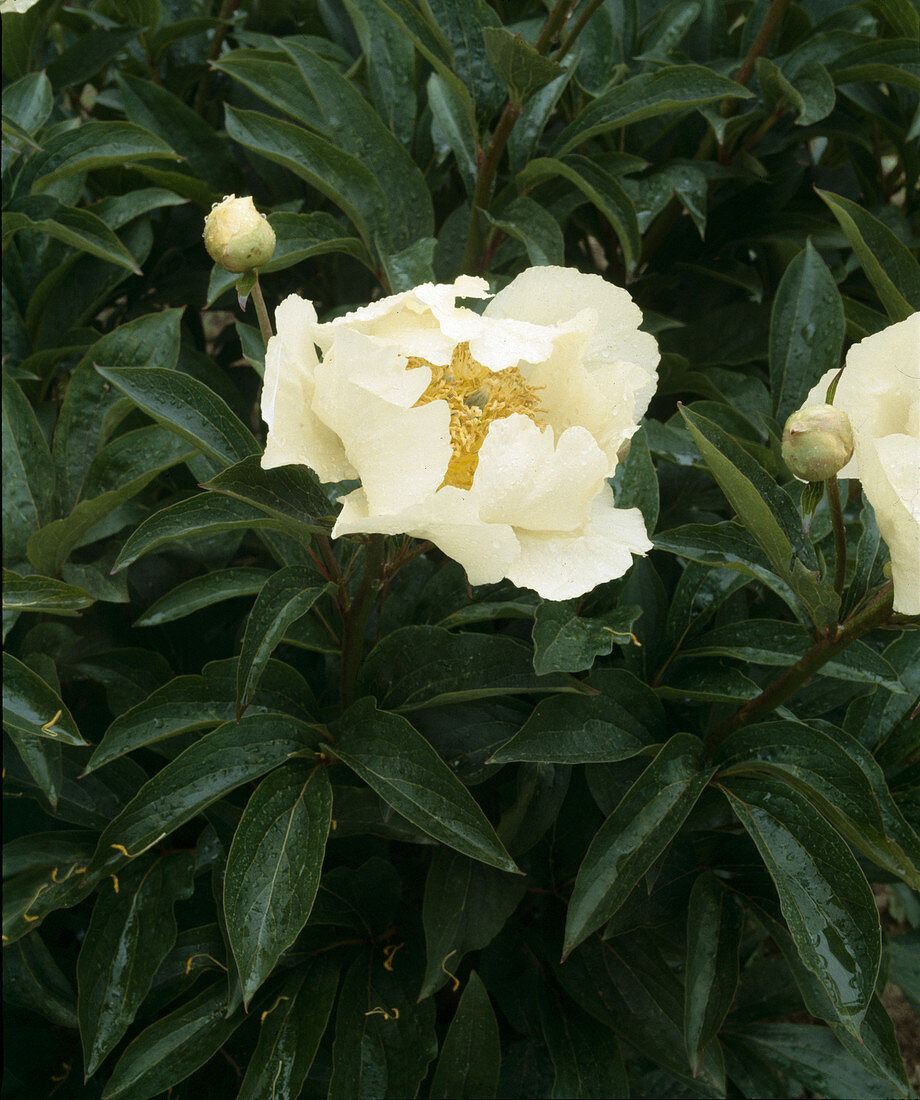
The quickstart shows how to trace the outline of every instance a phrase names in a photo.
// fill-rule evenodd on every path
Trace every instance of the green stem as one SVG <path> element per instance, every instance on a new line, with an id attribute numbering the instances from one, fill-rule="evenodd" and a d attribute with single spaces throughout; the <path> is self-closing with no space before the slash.
<path id="1" fill-rule="evenodd" d="M 822 637 L 799 661 L 725 722 L 716 728 L 706 739 L 706 745 L 711 750 L 730 734 L 746 725 L 759 720 L 772 712 L 794 694 L 824 665 L 862 635 L 887 622 L 892 613 L 893 587 L 889 582 L 857 613 L 837 628 L 835 634 Z"/>
<path id="2" fill-rule="evenodd" d="M 357 593 L 345 616 L 342 646 L 341 695 L 343 706 L 347 707 L 358 698 L 358 675 L 360 670 L 366 625 L 380 587 L 385 545 L 384 535 L 370 535 L 365 546 L 364 570 Z"/>
<path id="3" fill-rule="evenodd" d="M 580 14 L 572 29 L 561 44 L 559 49 L 552 59 L 557 62 L 562 60 L 570 50 L 588 22 L 602 4 L 604 0 L 590 0 Z"/>
<path id="4" fill-rule="evenodd" d="M 218 15 L 221 22 L 214 30 L 206 59 L 206 68 L 202 76 L 197 89 L 193 107 L 194 112 L 199 115 L 203 114 L 211 77 L 210 63 L 216 60 L 220 55 L 223 43 L 227 33 L 230 18 L 240 6 L 243 0 L 223 0 Z"/>
<path id="5" fill-rule="evenodd" d="M 838 596 L 842 596 L 845 584 L 847 546 L 845 526 L 838 482 L 836 477 L 831 477 L 825 482 L 825 486 L 832 520 L 835 551 L 835 566 L 834 589 Z"/>
<path id="6" fill-rule="evenodd" d="M 256 274 L 255 281 L 251 290 L 251 294 L 258 318 L 260 331 L 266 347 L 273 334 L 271 323 L 258 278 L 258 274 Z"/>
<path id="7" fill-rule="evenodd" d="M 570 9 L 574 6 L 575 0 L 557 0 L 546 21 L 535 44 L 536 51 L 543 55 L 547 53 L 567 19 Z"/>
<path id="8" fill-rule="evenodd" d="M 763 22 L 742 64 L 734 78 L 736 82 L 744 86 L 748 84 L 754 72 L 757 60 L 765 51 L 789 4 L 789 0 L 772 0 Z M 730 103 L 737 104 L 738 100 L 731 100 Z"/>

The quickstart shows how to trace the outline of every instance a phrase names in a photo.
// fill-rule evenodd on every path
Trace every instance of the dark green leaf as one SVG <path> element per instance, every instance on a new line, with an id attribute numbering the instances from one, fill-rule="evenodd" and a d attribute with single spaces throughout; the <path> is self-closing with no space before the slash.
<path id="1" fill-rule="evenodd" d="M 437 840 L 464 854 L 505 871 L 517 871 L 515 864 L 503 847 L 487 818 L 467 790 L 421 735 L 401 716 L 377 710 L 371 699 L 364 699 L 350 707 L 339 723 L 333 751 L 399 813 Z"/>
<path id="2" fill-rule="evenodd" d="M 256 779 L 283 763 L 292 755 L 311 755 L 317 736 L 310 726 L 293 716 L 269 713 L 249 715 L 237 721 L 229 722 L 198 740 L 149 780 L 119 815 L 110 823 L 101 836 L 94 859 L 94 866 L 99 868 L 137 857 L 162 838 L 228 793 L 245 783 Z"/>
<path id="3" fill-rule="evenodd" d="M 293 761 L 265 778 L 249 801 L 234 836 L 224 876 L 224 906 L 229 940 L 238 966 L 245 1006 L 274 968 L 284 951 L 294 942 L 306 923 L 316 895 L 331 818 L 332 795 L 326 770 L 306 761 Z"/>
<path id="4" fill-rule="evenodd" d="M 32 230 L 41 232 L 79 251 L 86 252 L 127 269 L 135 274 L 142 275 L 133 256 L 104 221 L 91 211 L 62 204 L 51 195 L 35 195 L 22 198 L 3 213 L 2 232 L 4 245 L 21 230 Z"/>
<path id="5" fill-rule="evenodd" d="M 475 971 L 471 971 L 465 988 L 444 1040 L 429 1091 L 430 1100 L 491 1100 L 495 1097 L 500 1073 L 501 1051 L 498 1023 L 486 990 Z"/>
<path id="6" fill-rule="evenodd" d="M 117 1064 L 102 1093 L 103 1100 L 149 1100 L 187 1077 L 211 1058 L 225 1043 L 245 1018 L 240 1012 L 226 1018 L 227 1002 L 226 982 L 221 980 L 144 1030 L 127 1048 Z"/>
<path id="7" fill-rule="evenodd" d="M 423 237 L 400 251 L 394 253 L 378 248 L 391 292 L 398 293 L 409 290 L 422 283 L 435 281 L 433 265 L 433 259 L 437 240 L 433 237 Z"/>
<path id="8" fill-rule="evenodd" d="M 367 61 L 371 99 L 398 140 L 408 145 L 412 137 L 416 113 L 416 100 L 413 84 L 415 57 L 411 41 L 400 29 L 394 20 L 372 0 L 344 0 Z"/>
<path id="9" fill-rule="evenodd" d="M 69 711 L 55 691 L 39 676 L 9 652 L 3 652 L 3 726 L 19 733 L 47 738 L 68 745 L 87 745 Z"/>
<path id="10" fill-rule="evenodd" d="M 426 941 L 426 970 L 418 997 L 422 1000 L 432 995 L 448 981 L 448 975 L 458 969 L 467 953 L 487 946 L 499 933 L 524 896 L 526 885 L 520 877 L 508 875 L 441 846 L 435 852 L 428 868 L 422 910 Z"/>
<path id="11" fill-rule="evenodd" d="M 453 634 L 440 627 L 410 626 L 391 632 L 366 657 L 362 673 L 363 691 L 376 696 L 384 708 L 408 711 L 431 706 L 499 695 L 554 691 L 568 684 L 559 676 L 534 676 L 529 649 L 509 638 L 476 634 Z"/>
<path id="12" fill-rule="evenodd" d="M 594 837 L 582 863 L 568 907 L 564 951 L 566 956 L 591 933 L 607 921 L 625 900 L 635 885 L 673 838 L 706 786 L 715 769 L 704 765 L 702 744 L 690 734 L 675 734 L 662 748 L 625 795 Z"/>
<path id="13" fill-rule="evenodd" d="M 329 590 L 329 586 L 312 584 L 317 578 L 313 569 L 303 566 L 289 566 L 272 574 L 262 587 L 248 618 L 238 665 L 236 695 L 238 712 L 242 713 L 255 693 L 261 676 L 269 659 L 290 625 L 309 611 L 319 597 Z"/>
<path id="14" fill-rule="evenodd" d="M 642 513 L 649 536 L 653 534 L 657 524 L 659 509 L 659 494 L 658 481 L 648 444 L 647 433 L 643 427 L 629 441 L 628 455 L 618 465 L 614 482 L 614 491 L 617 508 L 638 507 Z"/>
<path id="15" fill-rule="evenodd" d="M 297 1100 L 330 1016 L 338 984 L 339 970 L 338 965 L 329 954 L 318 956 L 291 975 L 279 995 L 275 1005 L 262 1019 L 257 1044 L 246 1071 L 237 1100 L 263 1100 L 270 1096 L 275 1100 Z"/>
<path id="16" fill-rule="evenodd" d="M 49 613 L 65 616 L 77 616 L 81 610 L 92 605 L 94 599 L 80 588 L 51 578 L 37 575 L 21 576 L 9 570 L 3 569 L 3 610 L 10 610 Z"/>
<path id="17" fill-rule="evenodd" d="M 609 1100 L 629 1097 L 629 1082 L 616 1039 L 610 1030 L 570 1003 L 563 1004 L 547 985 L 542 985 L 538 992 L 538 1002 L 542 1031 L 553 1062 L 555 1078 L 551 1097 L 555 1100 L 576 1096 L 590 1100 Z"/>
<path id="18" fill-rule="evenodd" d="M 895 322 L 905 320 L 920 307 L 920 264 L 911 252 L 886 225 L 856 203 L 832 192 L 819 190 L 818 193 L 838 221 L 891 320 Z"/>
<path id="19" fill-rule="evenodd" d="M 31 406 L 16 382 L 4 370 L 2 384 L 2 455 L 4 474 L 3 497 L 4 559 L 16 562 L 25 560 L 28 537 L 51 519 L 55 487 L 55 477 L 48 446 Z"/>
<path id="20" fill-rule="evenodd" d="M 237 566 L 224 570 L 218 570 L 185 582 L 172 589 L 164 596 L 154 602 L 135 622 L 135 626 L 157 626 L 179 619 L 224 600 L 257 594 L 271 575 L 269 570 L 253 567 Z"/>
<path id="21" fill-rule="evenodd" d="M 312 472 L 303 466 L 290 465 L 267 469 L 262 468 L 260 456 L 251 455 L 220 473 L 205 484 L 205 488 L 254 505 L 266 514 L 296 521 L 306 529 L 326 532 L 328 528 L 316 522 L 317 518 L 331 516 L 333 507 Z"/>
<path id="22" fill-rule="evenodd" d="M 229 465 L 255 452 L 257 448 L 254 438 L 223 400 L 201 382 L 187 374 L 153 367 L 137 368 L 110 368 L 99 365 L 97 369 L 104 378 L 124 392 L 141 409 L 164 427 L 173 431 L 218 462 Z"/>
<path id="23" fill-rule="evenodd" d="M 520 104 L 534 92 L 560 75 L 562 70 L 559 64 L 538 53 L 532 45 L 505 27 L 484 27 L 482 33 L 486 55 L 493 68 L 505 84 L 510 97 L 515 103 Z"/>
<path id="24" fill-rule="evenodd" d="M 175 941 L 177 927 L 173 912 L 174 902 L 192 895 L 194 861 L 191 852 L 182 852 L 156 859 L 145 859 L 101 888 L 78 960 L 79 1017 L 86 1076 L 91 1077 L 124 1034 L 148 992 L 152 978 Z"/>
<path id="25" fill-rule="evenodd" d="M 486 217 L 492 226 L 524 245 L 529 262 L 535 266 L 564 264 L 564 240 L 562 230 L 556 218 L 537 202 L 524 195 L 513 200 L 502 212 L 501 217 L 496 217 L 484 211 Z"/>
<path id="26" fill-rule="evenodd" d="M 635 76 L 600 96 L 564 130 L 558 140 L 558 152 L 563 153 L 583 143 L 590 137 L 659 115 L 730 98 L 735 99 L 749 98 L 752 94 L 737 83 L 706 68 L 695 65 L 670 65 L 656 71 Z"/>
<path id="27" fill-rule="evenodd" d="M 739 952 L 744 921 L 743 912 L 734 899 L 722 886 L 716 876 L 707 871 L 697 877 L 690 895 L 687 930 L 687 959 L 685 980 L 684 1033 L 691 1066 L 696 1073 L 701 1067 L 705 1048 L 715 1038 L 732 1003 L 739 978 Z"/>
<path id="28" fill-rule="evenodd" d="M 642 610 L 635 606 L 619 608 L 599 618 L 581 618 L 578 614 L 580 600 L 556 602 L 544 600 L 537 606 L 532 633 L 534 645 L 533 667 L 538 675 L 559 672 L 574 672 L 589 669 L 597 656 L 610 654 L 614 644 L 627 645 L 633 640 L 632 629 Z"/>
<path id="29" fill-rule="evenodd" d="M 839 368 L 845 328 L 842 302 L 834 280 L 816 249 L 809 240 L 804 250 L 791 261 L 778 287 L 771 314 L 769 355 L 774 414 L 780 424 L 804 403 L 810 390 L 827 371 Z"/>
<path id="30" fill-rule="evenodd" d="M 40 1014 L 57 1027 L 76 1028 L 78 1024 L 76 996 L 68 980 L 56 964 L 51 953 L 37 931 L 4 948 L 3 963 L 3 1000 L 12 1007 L 21 1007 Z"/>
<path id="31" fill-rule="evenodd" d="M 866 879 L 842 838 L 799 793 L 780 780 L 762 776 L 755 779 L 734 778 L 720 783 L 740 820 L 756 844 L 779 894 L 783 913 L 804 965 L 817 977 L 846 1027 L 857 1037 L 877 978 L 881 950 L 878 912 Z"/>

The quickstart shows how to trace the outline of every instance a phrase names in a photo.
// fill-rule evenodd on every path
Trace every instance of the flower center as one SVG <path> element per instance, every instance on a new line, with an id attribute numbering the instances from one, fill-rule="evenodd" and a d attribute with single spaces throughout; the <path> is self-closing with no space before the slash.
<path id="1" fill-rule="evenodd" d="M 519 412 L 538 424 L 544 423 L 540 416 L 542 411 L 534 388 L 528 385 L 518 367 L 493 372 L 472 358 L 468 341 L 455 346 L 449 366 L 436 365 L 421 357 L 408 357 L 406 369 L 428 366 L 432 373 L 431 382 L 415 404 L 415 408 L 437 400 L 446 400 L 450 409 L 450 433 L 452 454 L 441 488 L 448 485 L 463 489 L 471 488 L 479 457 L 479 450 L 493 422 Z"/>

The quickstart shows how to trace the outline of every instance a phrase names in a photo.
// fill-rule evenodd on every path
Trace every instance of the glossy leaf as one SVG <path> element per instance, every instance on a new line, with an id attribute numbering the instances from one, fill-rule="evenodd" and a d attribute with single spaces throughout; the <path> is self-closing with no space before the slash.
<path id="1" fill-rule="evenodd" d="M 695 880 L 690 897 L 687 928 L 687 959 L 685 979 L 684 1035 L 691 1066 L 696 1073 L 702 1065 L 703 1051 L 718 1033 L 733 1000 L 739 977 L 739 952 L 744 921 L 743 911 L 711 872 L 704 872 Z"/>
<path id="2" fill-rule="evenodd" d="M 839 367 L 845 327 L 842 301 L 833 278 L 820 255 L 810 242 L 790 263 L 778 287 L 771 314 L 769 355 L 774 414 L 780 424 L 804 403 L 811 389 L 827 371 Z"/>
<path id="3" fill-rule="evenodd" d="M 415 64 L 414 50 L 410 40 L 380 6 L 370 0 L 345 0 L 345 4 L 367 60 L 371 99 L 397 139 L 406 144 L 410 141 L 414 127 L 416 112 L 416 102 L 412 82 Z"/>
<path id="4" fill-rule="evenodd" d="M 319 597 L 328 591 L 331 586 L 313 583 L 317 578 L 315 572 L 308 567 L 289 566 L 272 574 L 261 588 L 248 618 L 238 665 L 236 692 L 238 712 L 242 712 L 253 697 L 266 664 L 290 625 L 309 611 Z"/>
<path id="5" fill-rule="evenodd" d="M 101 366 L 96 368 L 104 378 L 124 392 L 141 409 L 164 427 L 173 431 L 218 462 L 228 465 L 256 451 L 256 443 L 252 436 L 222 399 L 202 383 L 186 374 L 157 368 L 112 368 Z"/>
<path id="6" fill-rule="evenodd" d="M 527 196 L 520 196 L 509 204 L 502 212 L 502 217 L 496 217 L 484 211 L 491 226 L 524 245 L 530 264 L 535 266 L 550 265 L 561 265 L 564 260 L 564 238 L 558 221 L 542 206 Z"/>
<path id="7" fill-rule="evenodd" d="M 591 1100 L 606 1100 L 629 1097 L 629 1081 L 616 1038 L 609 1029 L 570 1003 L 564 1003 L 545 985 L 539 989 L 538 1002 L 542 1031 L 553 1062 L 555 1078 L 551 1095 L 555 1100 L 576 1096 Z"/>
<path id="8" fill-rule="evenodd" d="M 144 700 L 121 715 L 110 725 L 86 766 L 87 774 L 119 757 L 140 747 L 155 745 L 163 739 L 227 722 L 235 717 L 235 688 L 237 660 L 233 659 L 206 664 L 202 675 L 179 676 L 150 693 Z M 260 685 L 249 706 L 250 718 L 257 712 L 281 712 L 308 719 L 314 701 L 309 686 L 299 673 L 286 664 L 270 660 L 265 668 Z"/>
<path id="9" fill-rule="evenodd" d="M 4 486 L 2 512 L 4 529 L 4 560 L 24 561 L 29 537 L 52 518 L 55 489 L 55 476 L 47 444 L 29 402 L 16 382 L 4 370 L 2 384 L 2 451 L 4 474 Z"/>
<path id="10" fill-rule="evenodd" d="M 274 1100 L 297 1100 L 311 1066 L 331 1012 L 338 984 L 339 971 L 337 964 L 330 955 L 320 955 L 292 974 L 279 994 L 275 1004 L 262 1019 L 257 1043 L 238 1094 L 238 1100 L 260 1100 L 271 1095 Z"/>
<path id="11" fill-rule="evenodd" d="M 41 737 L 69 745 L 86 745 L 69 710 L 57 694 L 39 675 L 9 652 L 3 652 L 3 726 L 22 734 Z"/>
<path id="12" fill-rule="evenodd" d="M 505 871 L 517 871 L 515 864 L 505 850 L 478 804 L 423 737 L 401 716 L 376 709 L 371 699 L 364 699 L 353 705 L 339 721 L 334 753 L 399 813 L 440 842 L 468 856 Z"/>
<path id="13" fill-rule="evenodd" d="M 3 964 L 3 1001 L 10 1006 L 36 1012 L 57 1027 L 77 1028 L 77 1007 L 76 996 L 68 980 L 56 963 L 51 953 L 38 933 L 33 933 L 4 948 Z"/>
<path id="14" fill-rule="evenodd" d="M 315 522 L 317 518 L 331 516 L 335 510 L 313 474 L 306 467 L 291 465 L 268 469 L 262 469 L 260 456 L 252 455 L 235 464 L 209 480 L 204 487 L 212 491 L 252 504 L 267 514 L 296 521 L 309 530 L 327 531 L 326 527 Z"/>
<path id="15" fill-rule="evenodd" d="M 48 613 L 75 617 L 82 610 L 92 605 L 94 601 L 83 589 L 48 577 L 36 575 L 22 576 L 9 570 L 3 569 L 3 610 L 10 610 Z"/>
<path id="16" fill-rule="evenodd" d="M 92 1076 L 129 1027 L 150 986 L 154 974 L 173 945 L 177 929 L 173 908 L 175 902 L 192 896 L 193 859 L 191 853 L 183 852 L 157 859 L 146 858 L 101 888 L 85 938 L 81 947 L 77 969 L 80 1026 L 86 1077 Z"/>
<path id="17" fill-rule="evenodd" d="M 817 191 L 838 221 L 891 320 L 903 321 L 920 307 L 920 265 L 910 251 L 884 223 L 852 201 L 828 191 Z"/>
<path id="18" fill-rule="evenodd" d="M 704 764 L 702 747 L 698 739 L 688 734 L 675 734 L 663 747 L 624 796 L 592 840 L 580 868 L 569 904 L 563 953 L 567 955 L 592 932 L 606 922 L 626 899 L 632 889 L 675 835 L 712 776 L 714 769 Z"/>
<path id="19" fill-rule="evenodd" d="M 499 933 L 524 896 L 526 887 L 521 877 L 511 876 L 443 847 L 434 852 L 427 874 L 422 909 L 422 917 L 426 940 L 426 968 L 418 998 L 423 1001 L 447 983 L 450 975 L 457 970 L 468 952 L 486 947 Z"/>
<path id="20" fill-rule="evenodd" d="M 557 672 L 575 672 L 590 669 L 597 656 L 609 654 L 615 644 L 629 644 L 633 637 L 631 630 L 642 610 L 635 606 L 621 607 L 599 618 L 583 618 L 579 616 L 580 600 L 556 602 L 544 600 L 537 606 L 533 628 L 534 653 L 533 662 L 535 672 L 539 675 Z"/>
<path id="21" fill-rule="evenodd" d="M 562 71 L 559 64 L 538 53 L 536 49 L 522 38 L 503 27 L 485 27 L 482 32 L 486 55 L 494 69 L 507 87 L 509 95 L 514 102 L 520 104 L 534 92 L 560 75 Z"/>
<path id="22" fill-rule="evenodd" d="M 79 251 L 83 251 L 125 268 L 136 274 L 141 275 L 133 256 L 104 221 L 91 211 L 62 204 L 49 195 L 35 195 L 19 200 L 14 207 L 3 212 L 2 233 L 4 244 L 18 232 L 27 229 L 41 232 Z"/>
<path id="23" fill-rule="evenodd" d="M 326 771 L 312 763 L 296 761 L 273 772 L 260 785 L 248 803 L 233 839 L 224 876 L 224 908 L 229 939 L 236 959 L 246 1006 L 306 924 L 318 887 L 325 846 L 331 820 L 332 796 Z"/>
<path id="24" fill-rule="evenodd" d="M 252 715 L 225 724 L 194 743 L 149 780 L 119 815 L 112 820 L 101 836 L 94 859 L 94 867 L 107 867 L 139 856 L 160 839 L 228 793 L 245 783 L 260 777 L 294 755 L 311 755 L 316 736 L 309 725 L 291 715 L 270 714 Z"/>
<path id="25" fill-rule="evenodd" d="M 801 795 L 781 781 L 761 776 L 756 779 L 732 778 L 719 783 L 762 856 L 778 892 L 783 913 L 804 965 L 817 977 L 845 1025 L 858 1038 L 860 1024 L 872 995 L 880 961 L 880 934 L 877 908 L 864 876 L 844 841 Z"/>
<path id="26" fill-rule="evenodd" d="M 211 1058 L 223 1045 L 245 1018 L 239 1012 L 227 1019 L 227 984 L 222 980 L 202 991 L 199 995 L 148 1027 L 135 1038 L 120 1058 L 102 1093 L 103 1100 L 149 1100 L 187 1077 Z"/>
<path id="27" fill-rule="evenodd" d="M 257 594 L 271 574 L 269 570 L 253 567 L 236 567 L 226 570 L 217 570 L 192 579 L 177 586 L 152 604 L 135 622 L 135 626 L 157 626 L 179 619 L 224 600 Z"/>
<path id="28" fill-rule="evenodd" d="M 507 694 L 554 691 L 567 684 L 560 676 L 534 676 L 529 649 L 507 637 L 473 634 L 453 634 L 440 627 L 408 626 L 392 632 L 379 642 L 365 660 L 362 672 L 363 691 L 376 695 L 383 708 L 407 711 L 447 703 Z"/>
<path id="29" fill-rule="evenodd" d="M 443 1043 L 429 1091 L 430 1100 L 493 1100 L 498 1086 L 501 1061 L 501 1050 L 498 1023 L 487 992 L 475 970 L 470 975 Z"/>

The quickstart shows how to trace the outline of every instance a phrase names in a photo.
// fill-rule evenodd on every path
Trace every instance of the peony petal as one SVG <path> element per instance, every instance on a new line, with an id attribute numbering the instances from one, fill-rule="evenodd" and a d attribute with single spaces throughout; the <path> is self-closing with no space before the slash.
<path id="1" fill-rule="evenodd" d="M 581 531 L 566 535 L 517 531 L 522 555 L 506 574 L 518 586 L 532 588 L 545 599 L 558 601 L 579 597 L 600 584 L 623 575 L 631 567 L 633 555 L 644 555 L 652 548 L 641 513 L 637 508 L 619 509 L 614 506 L 612 490 L 606 484 L 592 503 L 587 522 Z"/>
<path id="2" fill-rule="evenodd" d="M 564 532 L 581 528 L 587 519 L 590 506 L 604 482 L 608 461 L 588 430 L 582 427 L 568 428 L 555 442 L 552 428 L 543 429 L 523 415 L 516 414 L 493 423 L 479 451 L 479 461 L 471 490 L 480 502 L 480 515 L 485 522 L 500 522 L 531 531 Z"/>
<path id="3" fill-rule="evenodd" d="M 262 416 L 269 429 L 262 466 L 268 468 L 291 464 L 305 464 L 314 469 L 322 481 L 338 481 L 358 476 L 355 469 L 349 462 L 339 436 L 323 423 L 312 410 L 317 362 L 314 340 L 316 313 L 312 303 L 292 294 L 278 306 L 275 316 L 277 334 L 270 339 L 266 353 L 265 377 L 262 395 Z"/>
<path id="4" fill-rule="evenodd" d="M 510 526 L 503 524 L 485 524 L 480 520 L 476 503 L 467 491 L 447 486 L 423 502 L 397 512 L 377 513 L 370 509 L 363 489 L 358 489 L 341 499 L 343 506 L 332 533 L 333 537 L 357 533 L 403 534 L 432 541 L 447 555 L 457 561 L 465 568 L 471 585 L 494 583 L 508 575 L 508 569 L 520 552 L 518 541 Z"/>
<path id="5" fill-rule="evenodd" d="M 416 408 L 407 408 L 378 394 L 387 392 L 387 379 L 392 380 L 393 396 L 404 397 L 402 377 L 407 374 L 404 362 L 394 349 L 345 328 L 336 335 L 335 351 L 316 367 L 316 390 L 313 402 L 314 412 L 341 440 L 349 461 L 358 472 L 372 512 L 395 513 L 434 494 L 443 480 L 452 453 L 449 432 L 450 411 L 445 401 L 435 401 Z M 377 394 L 351 378 L 353 372 L 364 382 L 369 375 L 377 375 Z M 410 373 L 429 377 L 427 367 Z"/>
<path id="6" fill-rule="evenodd" d="M 864 445 L 860 459 L 863 489 L 874 510 L 879 531 L 890 550 L 894 593 L 894 610 L 906 614 L 920 614 L 920 440 L 904 434 L 893 434 Z"/>
<path id="7" fill-rule="evenodd" d="M 543 266 L 526 269 L 493 298 L 483 314 L 490 318 L 510 318 L 550 326 L 570 321 L 585 309 L 596 311 L 596 323 L 584 357 L 584 365 L 591 372 L 622 371 L 621 363 L 632 364 L 636 369 L 630 372 L 629 387 L 632 397 L 629 419 L 635 424 L 645 412 L 657 385 L 656 367 L 660 358 L 655 338 L 639 329 L 643 316 L 627 292 L 596 275 L 587 275 L 572 268 Z"/>

